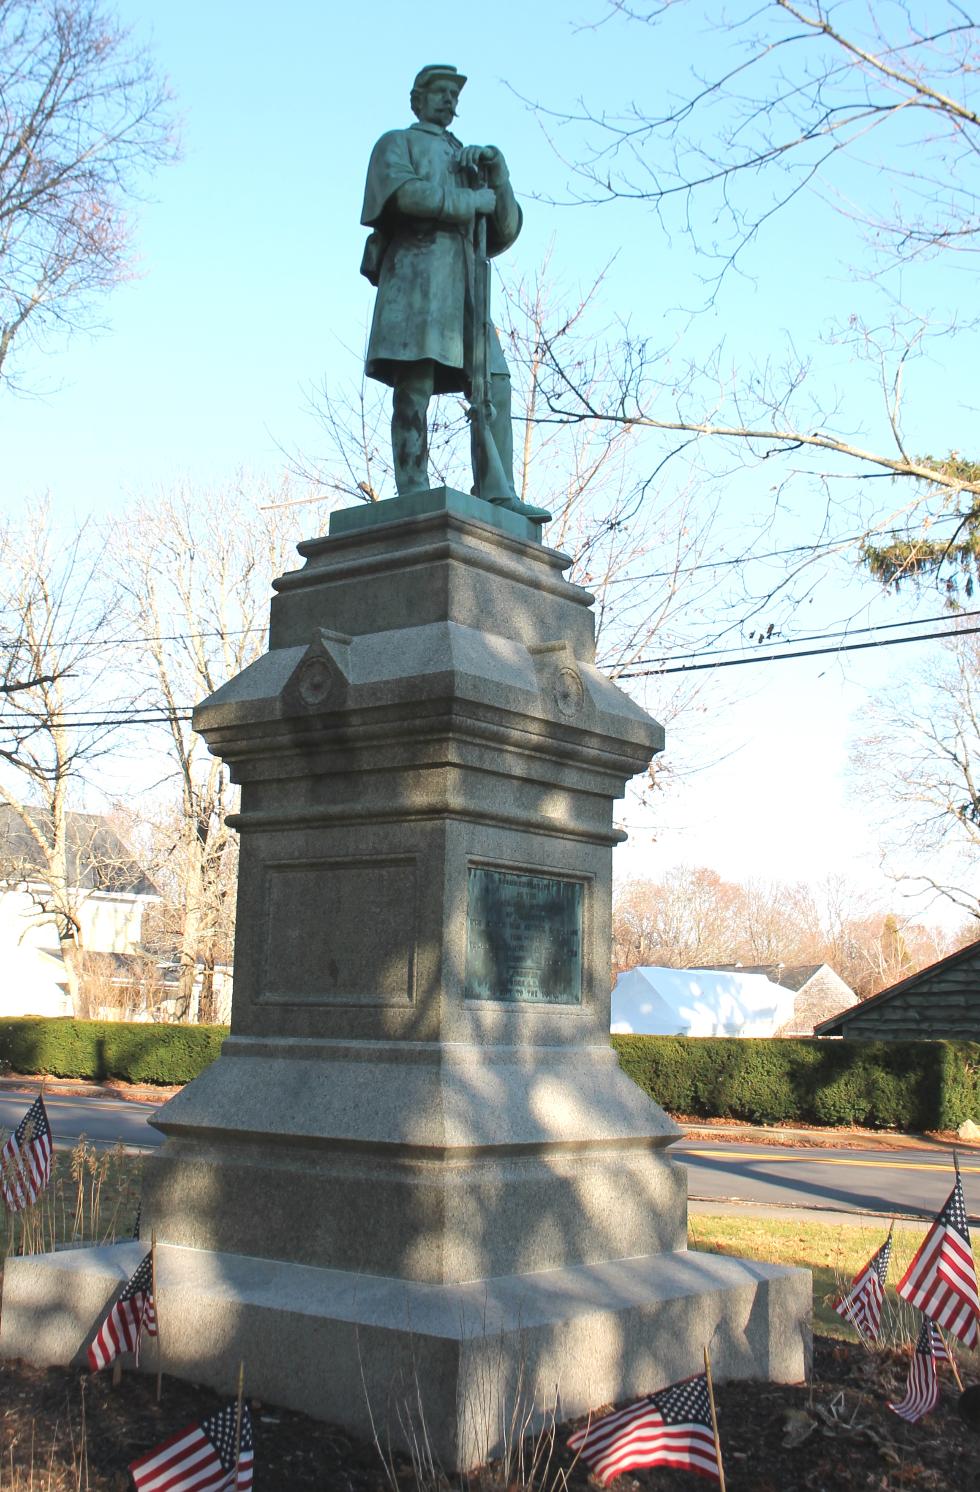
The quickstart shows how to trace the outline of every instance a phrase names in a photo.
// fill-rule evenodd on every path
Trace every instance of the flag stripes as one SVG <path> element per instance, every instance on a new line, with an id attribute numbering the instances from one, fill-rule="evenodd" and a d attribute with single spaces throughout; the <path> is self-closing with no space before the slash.
<path id="1" fill-rule="evenodd" d="M 854 1278 L 847 1293 L 834 1302 L 834 1309 L 842 1318 L 852 1323 L 860 1335 L 872 1341 L 877 1341 L 879 1335 L 886 1277 L 892 1249 L 892 1232 L 871 1259 Z"/>
<path id="2" fill-rule="evenodd" d="M 898 1403 L 889 1403 L 888 1407 L 895 1413 L 910 1423 L 915 1423 L 933 1409 L 939 1398 L 939 1387 L 935 1356 L 933 1350 L 933 1323 L 924 1318 L 912 1357 L 905 1397 Z"/>
<path id="3" fill-rule="evenodd" d="M 144 1331 L 151 1336 L 157 1335 L 156 1309 L 152 1289 L 152 1254 L 148 1252 L 112 1307 L 89 1348 L 87 1355 L 90 1368 L 95 1372 L 105 1367 L 124 1351 L 134 1352 L 138 1363 L 141 1336 Z"/>
<path id="4" fill-rule="evenodd" d="M 52 1159 L 52 1143 L 50 1129 L 43 1101 L 40 1094 L 29 1107 L 19 1125 L 0 1150 L 0 1190 L 10 1212 L 20 1211 L 34 1203 L 50 1179 Z"/>
<path id="5" fill-rule="evenodd" d="M 253 1448 L 251 1415 L 248 1406 L 243 1404 L 241 1414 L 240 1450 L 236 1472 L 236 1404 L 232 1403 L 224 1410 L 202 1422 L 185 1428 L 145 1456 L 129 1464 L 136 1488 L 141 1492 L 218 1492 L 221 1488 L 234 1492 L 249 1492 L 253 1483 Z"/>
<path id="6" fill-rule="evenodd" d="M 700 1374 L 669 1387 L 596 1421 L 571 1436 L 567 1445 L 578 1452 L 603 1486 L 627 1470 L 655 1466 L 665 1466 L 691 1470 L 719 1480 L 716 1446 L 711 1424 L 706 1375 Z"/>
<path id="7" fill-rule="evenodd" d="M 980 1343 L 980 1300 L 960 1176 L 957 1174 L 953 1190 L 928 1232 L 925 1239 L 896 1288 L 899 1295 L 971 1349 Z"/>
<path id="8" fill-rule="evenodd" d="M 945 1340 L 943 1334 L 935 1322 L 928 1320 L 930 1339 L 933 1356 L 937 1363 L 943 1361 L 952 1362 L 952 1357 Z"/>

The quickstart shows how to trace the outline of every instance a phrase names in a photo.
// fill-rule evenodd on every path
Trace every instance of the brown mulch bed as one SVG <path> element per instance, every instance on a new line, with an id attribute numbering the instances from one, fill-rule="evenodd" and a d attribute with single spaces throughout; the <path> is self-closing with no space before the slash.
<path id="1" fill-rule="evenodd" d="M 979 1154 L 980 1146 L 976 1142 L 960 1140 L 954 1131 L 928 1132 L 920 1135 L 899 1133 L 894 1131 L 847 1128 L 799 1124 L 787 1127 L 741 1124 L 737 1121 L 671 1114 L 672 1119 L 685 1130 L 685 1138 L 782 1147 L 803 1147 L 892 1151 L 911 1150 L 930 1152 L 955 1148 L 963 1154 Z"/>
<path id="2" fill-rule="evenodd" d="M 958 1392 L 946 1366 L 941 1367 L 942 1397 L 938 1408 L 919 1425 L 907 1425 L 887 1410 L 886 1399 L 903 1395 L 908 1360 L 892 1352 L 869 1353 L 854 1345 L 816 1338 L 813 1387 L 736 1382 L 717 1386 L 717 1399 L 729 1492 L 921 1492 L 927 1489 L 974 1489 L 980 1486 L 980 1427 L 969 1429 L 957 1412 Z M 118 1390 L 111 1386 L 111 1376 L 0 1361 L 0 1484 L 5 1488 L 87 1488 L 94 1492 L 122 1492 L 132 1486 L 127 1465 L 185 1425 L 219 1408 L 226 1400 L 212 1392 L 165 1377 L 162 1404 L 155 1404 L 155 1378 L 127 1372 Z M 372 1447 L 335 1428 L 300 1415 L 251 1401 L 255 1428 L 255 1484 L 258 1492 L 317 1488 L 327 1492 L 394 1492 Z M 707 1485 L 702 1477 L 657 1468 L 630 1474 L 612 1485 L 623 1492 L 692 1492 Z M 574 1464 L 563 1444 L 571 1427 L 562 1428 L 548 1474 L 534 1483 L 539 1492 L 560 1492 L 559 1470 L 569 1471 L 570 1492 L 595 1492 L 583 1463 Z M 498 1468 L 491 1467 L 467 1479 L 477 1492 L 518 1492 Z M 396 1464 L 394 1485 L 409 1492 L 418 1484 L 409 1463 Z M 86 1469 L 78 1476 L 79 1448 L 84 1442 Z M 34 1482 L 28 1481 L 33 1447 Z"/>
<path id="3" fill-rule="evenodd" d="M 118 1079 L 110 1078 L 97 1082 L 93 1080 L 67 1079 L 44 1076 L 44 1094 L 71 1097 L 83 1097 L 87 1096 L 117 1099 L 121 1101 L 153 1103 L 161 1104 L 182 1090 L 182 1085 L 170 1086 L 128 1083 Z M 7 1071 L 0 1078 L 0 1089 L 35 1094 L 42 1079 L 37 1075 L 25 1075 Z"/>

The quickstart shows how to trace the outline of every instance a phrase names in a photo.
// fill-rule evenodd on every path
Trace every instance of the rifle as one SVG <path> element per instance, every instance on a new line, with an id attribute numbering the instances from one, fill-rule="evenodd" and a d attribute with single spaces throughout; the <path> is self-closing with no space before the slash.
<path id="1" fill-rule="evenodd" d="M 491 397 L 490 360 L 490 270 L 487 252 L 487 217 L 477 213 L 474 222 L 474 269 L 473 324 L 471 342 L 471 366 L 468 370 L 469 392 L 468 417 L 471 423 L 471 445 L 475 495 L 490 502 L 507 503 L 515 500 L 516 495 L 504 469 L 491 430 L 495 412 Z M 478 173 L 479 186 L 487 185 L 485 174 L 482 170 Z"/>

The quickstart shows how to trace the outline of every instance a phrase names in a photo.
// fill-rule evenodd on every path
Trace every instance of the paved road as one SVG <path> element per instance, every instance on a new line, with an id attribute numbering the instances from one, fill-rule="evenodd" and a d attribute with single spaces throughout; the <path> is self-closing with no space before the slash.
<path id="1" fill-rule="evenodd" d="M 688 1167 L 689 1193 L 694 1200 L 750 1202 L 759 1205 L 887 1215 L 930 1216 L 938 1210 L 951 1189 L 953 1177 L 951 1153 L 914 1151 L 894 1152 L 771 1147 L 692 1140 L 677 1142 L 670 1151 Z M 973 1222 L 980 1221 L 980 1156 L 961 1157 L 961 1170 L 968 1211 Z"/>
<path id="2" fill-rule="evenodd" d="M 902 1151 L 896 1152 L 796 1148 L 691 1140 L 672 1145 L 671 1153 L 688 1167 L 690 1198 L 699 1203 L 741 1202 L 772 1209 L 790 1208 L 843 1213 L 923 1217 L 933 1215 L 948 1194 L 952 1183 L 951 1157 L 945 1152 Z M 81 1133 L 101 1145 L 123 1144 L 139 1148 L 160 1145 L 163 1137 L 145 1121 L 158 1105 L 51 1093 L 44 1099 L 57 1146 L 70 1147 Z M 970 1221 L 980 1222 L 980 1156 L 960 1157 Z M 0 1128 L 13 1129 L 30 1101 L 27 1093 L 0 1091 Z"/>
<path id="3" fill-rule="evenodd" d="M 162 1143 L 162 1135 L 147 1124 L 147 1118 L 160 1106 L 106 1098 L 75 1096 L 69 1097 L 47 1092 L 44 1102 L 57 1148 L 70 1148 L 82 1133 L 89 1139 L 101 1145 L 111 1146 L 118 1142 L 131 1147 L 145 1147 Z M 22 1117 L 31 1098 L 30 1092 L 7 1091 L 0 1093 L 0 1127 L 6 1130 L 13 1129 Z"/>

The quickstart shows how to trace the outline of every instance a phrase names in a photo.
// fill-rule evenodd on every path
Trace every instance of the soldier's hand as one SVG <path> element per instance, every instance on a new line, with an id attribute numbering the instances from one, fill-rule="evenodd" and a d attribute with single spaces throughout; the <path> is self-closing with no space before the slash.
<path id="1" fill-rule="evenodd" d="M 461 152 L 460 161 L 464 168 L 476 174 L 484 165 L 487 170 L 487 177 L 492 186 L 501 186 L 509 179 L 506 163 L 502 154 L 496 146 L 465 146 Z"/>
<path id="2" fill-rule="evenodd" d="M 505 159 L 502 153 L 496 146 L 485 146 L 482 152 L 483 162 L 487 169 L 487 174 L 490 185 L 497 187 L 502 186 L 510 179 Z"/>
<path id="3" fill-rule="evenodd" d="M 494 213 L 496 206 L 496 194 L 494 190 L 488 187 L 478 189 L 473 193 L 475 214 L 490 216 Z"/>

